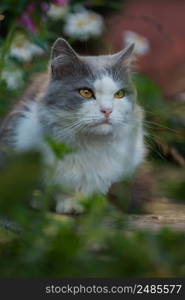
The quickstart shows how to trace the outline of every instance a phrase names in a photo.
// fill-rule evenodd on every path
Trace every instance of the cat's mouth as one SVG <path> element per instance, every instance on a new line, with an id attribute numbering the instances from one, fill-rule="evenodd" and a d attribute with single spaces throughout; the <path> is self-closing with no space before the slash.
<path id="1" fill-rule="evenodd" d="M 101 120 L 97 122 L 96 122 L 95 126 L 107 124 L 108 125 L 112 125 L 112 123 L 110 119 L 105 119 Z"/>

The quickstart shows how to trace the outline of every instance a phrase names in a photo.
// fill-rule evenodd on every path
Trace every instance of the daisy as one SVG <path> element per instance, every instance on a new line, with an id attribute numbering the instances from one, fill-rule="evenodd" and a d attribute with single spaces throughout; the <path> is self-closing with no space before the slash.
<path id="1" fill-rule="evenodd" d="M 68 6 L 66 5 L 62 5 L 64 6 L 57 4 L 51 4 L 48 11 L 47 12 L 48 17 L 54 20 L 58 20 L 63 18 L 65 16 L 68 11 Z"/>
<path id="2" fill-rule="evenodd" d="M 8 88 L 12 90 L 14 90 L 20 88 L 23 84 L 23 74 L 20 70 L 16 69 L 12 70 L 6 70 L 6 69 L 2 71 L 2 79 L 5 80 L 6 83 Z"/>
<path id="3" fill-rule="evenodd" d="M 101 35 L 103 31 L 104 27 L 104 24 L 103 19 L 99 14 L 93 13 L 95 12 L 88 10 L 84 9 L 74 13 L 67 14 L 66 23 L 64 26 L 64 33 L 68 36 L 82 41 L 87 40 L 92 37 L 97 37 Z"/>
<path id="4" fill-rule="evenodd" d="M 148 54 L 150 50 L 150 45 L 149 40 L 145 37 L 135 32 L 131 31 L 125 31 L 123 34 L 123 43 L 126 47 L 127 46 L 133 43 L 135 44 L 135 46 L 134 51 L 137 56 L 142 56 Z"/>
<path id="5" fill-rule="evenodd" d="M 33 56 L 43 54 L 44 52 L 42 48 L 32 43 L 28 40 L 22 35 L 17 35 L 10 49 L 9 55 L 10 57 L 14 57 L 21 61 L 25 62 L 31 60 Z"/>

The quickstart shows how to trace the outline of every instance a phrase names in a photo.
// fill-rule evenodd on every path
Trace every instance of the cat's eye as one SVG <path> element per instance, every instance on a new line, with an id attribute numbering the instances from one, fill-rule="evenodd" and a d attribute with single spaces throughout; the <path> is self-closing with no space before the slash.
<path id="1" fill-rule="evenodd" d="M 121 89 L 114 94 L 114 98 L 119 98 L 117 99 L 122 98 L 125 96 L 126 92 L 124 89 Z"/>
<path id="2" fill-rule="evenodd" d="M 89 99 L 94 97 L 93 93 L 90 89 L 84 88 L 86 89 L 80 89 L 79 91 L 80 95 L 84 97 L 85 98 Z"/>

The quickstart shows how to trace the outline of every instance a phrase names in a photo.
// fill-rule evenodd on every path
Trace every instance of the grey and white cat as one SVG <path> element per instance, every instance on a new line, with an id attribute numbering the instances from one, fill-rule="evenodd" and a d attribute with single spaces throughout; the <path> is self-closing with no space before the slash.
<path id="1" fill-rule="evenodd" d="M 66 41 L 60 38 L 54 44 L 51 57 L 49 79 L 45 82 L 45 86 L 39 94 L 27 99 L 16 107 L 4 124 L 1 130 L 1 143 L 8 145 L 16 151 L 20 152 L 35 149 L 42 152 L 45 164 L 54 168 L 52 182 L 82 193 L 88 196 L 95 192 L 106 194 L 112 184 L 128 176 L 143 161 L 145 153 L 143 125 L 143 111 L 136 101 L 136 91 L 131 79 L 130 65 L 133 57 L 133 45 L 113 55 L 85 56 L 78 55 Z M 69 153 L 61 160 L 56 158 L 45 140 L 45 136 L 50 136 L 55 140 L 66 144 L 75 149 L 74 153 Z M 82 208 L 73 197 L 59 197 L 56 203 L 56 212 L 61 213 L 70 213 L 75 210 L 80 212 Z"/>

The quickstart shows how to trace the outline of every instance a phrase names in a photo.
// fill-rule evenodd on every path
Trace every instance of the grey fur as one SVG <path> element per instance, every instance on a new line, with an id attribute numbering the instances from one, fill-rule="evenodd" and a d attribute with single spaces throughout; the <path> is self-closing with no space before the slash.
<path id="1" fill-rule="evenodd" d="M 40 100 L 41 105 L 41 109 L 44 107 L 48 109 L 51 113 L 55 113 L 59 109 L 69 111 L 79 109 L 83 104 L 85 100 L 83 98 L 78 92 L 80 88 L 88 88 L 93 89 L 93 82 L 104 73 L 109 73 L 116 81 L 121 81 L 133 101 L 135 97 L 135 89 L 132 83 L 130 73 L 128 68 L 128 58 L 130 58 L 133 50 L 133 45 L 113 55 L 85 56 L 79 56 L 64 39 L 57 39 L 52 48 L 50 67 L 51 65 L 51 74 L 48 86 L 45 90 Z M 25 111 L 29 109 L 29 101 L 33 101 L 33 93 L 21 102 L 10 114 L 5 120 L 0 128 L 0 145 L 7 146 L 14 148 L 15 140 L 15 130 L 20 119 L 25 117 Z M 35 91 L 34 93 L 34 98 L 37 96 Z"/>
<path id="2" fill-rule="evenodd" d="M 64 39 L 58 39 L 53 45 L 51 57 L 51 79 L 46 93 L 43 98 L 43 102 L 47 105 L 51 105 L 57 108 L 68 110 L 74 110 L 79 108 L 85 100 L 79 93 L 79 88 L 88 88 L 93 90 L 93 82 L 104 73 L 108 73 L 116 80 L 122 82 L 126 90 L 130 93 L 136 93 L 132 83 L 130 74 L 128 70 L 126 61 L 133 51 L 133 45 L 126 49 L 114 55 L 85 56 L 79 56 Z"/>

